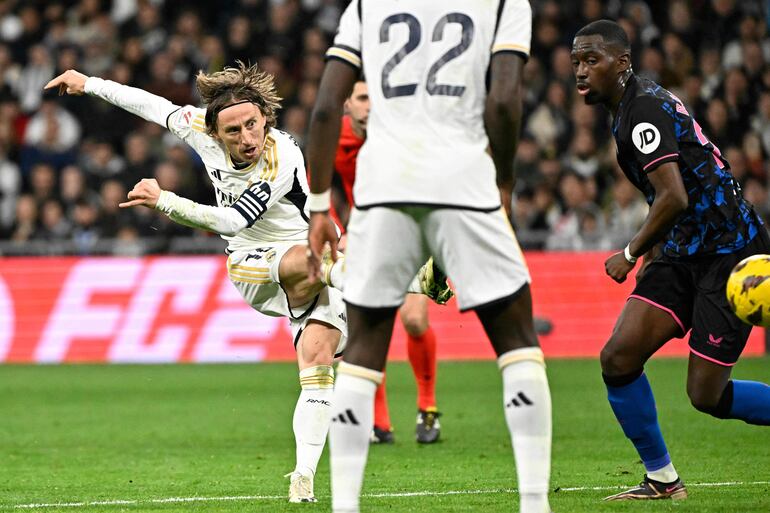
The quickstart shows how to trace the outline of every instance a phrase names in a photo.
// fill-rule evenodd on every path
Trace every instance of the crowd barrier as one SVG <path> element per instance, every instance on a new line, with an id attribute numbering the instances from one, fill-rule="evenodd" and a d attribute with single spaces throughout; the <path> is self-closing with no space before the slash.
<path id="1" fill-rule="evenodd" d="M 7 258 L 0 260 L 0 362 L 17 363 L 109 362 L 120 363 L 242 362 L 293 360 L 295 356 L 287 320 L 263 316 L 246 305 L 227 278 L 223 256 L 132 258 L 89 257 Z M 553 325 L 550 332 L 539 337 L 547 357 L 597 357 L 633 285 L 633 277 L 619 286 L 604 275 L 603 264 L 607 253 L 532 253 L 526 255 L 533 279 L 532 289 L 535 315 Z M 494 356 L 474 313 L 459 314 L 453 300 L 446 307 L 431 305 L 430 318 L 438 339 L 438 354 L 440 359 L 488 359 Z M 405 333 L 397 322 L 390 356 L 396 359 L 406 358 Z M 755 328 L 744 354 L 758 355 L 764 353 L 764 330 Z M 687 355 L 686 338 L 671 341 L 659 355 Z"/>

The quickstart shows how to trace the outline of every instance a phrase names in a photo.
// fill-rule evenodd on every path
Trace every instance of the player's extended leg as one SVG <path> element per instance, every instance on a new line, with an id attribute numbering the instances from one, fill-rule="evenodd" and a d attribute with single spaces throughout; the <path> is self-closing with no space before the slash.
<path id="1" fill-rule="evenodd" d="M 721 419 L 739 419 L 754 425 L 770 425 L 770 386 L 761 382 L 738 380 L 730 380 L 731 371 L 743 350 L 751 332 L 751 327 L 735 316 L 725 294 L 725 282 L 736 262 L 751 254 L 768 251 L 770 246 L 763 232 L 740 253 L 715 259 L 707 272 L 700 277 L 701 292 L 695 297 L 692 329 L 689 341 L 691 351 L 688 372 L 687 391 L 694 408 Z"/>
<path id="2" fill-rule="evenodd" d="M 332 508 L 335 513 L 358 512 L 360 494 L 368 452 L 369 438 L 373 423 L 373 400 L 377 386 L 381 382 L 397 308 L 379 308 L 375 309 L 361 308 L 348 304 L 348 343 L 345 349 L 344 360 L 339 366 L 334 398 L 334 414 L 330 431 Z"/>
<path id="3" fill-rule="evenodd" d="M 420 443 L 432 443 L 437 441 L 440 435 L 439 413 L 437 408 L 435 394 L 436 370 L 436 338 L 428 320 L 428 300 L 426 296 L 411 294 L 406 297 L 404 304 L 399 311 L 401 321 L 407 334 L 407 347 L 409 360 L 417 383 L 417 403 L 418 409 L 416 429 L 416 440 Z"/>
<path id="4" fill-rule="evenodd" d="M 322 290 L 325 285 L 318 281 L 311 283 L 308 278 L 307 261 L 307 246 L 303 244 L 299 244 L 292 247 L 284 254 L 279 263 L 278 270 L 279 281 L 289 300 L 289 304 L 293 307 L 306 304 L 311 301 Z"/>
<path id="5" fill-rule="evenodd" d="M 770 426 L 770 386 L 762 382 L 739 380 L 730 380 L 732 367 L 709 361 L 691 352 L 688 368 L 687 392 L 693 406 L 700 411 L 721 419 L 738 419 L 750 424 Z"/>
<path id="6" fill-rule="evenodd" d="M 526 284 L 510 298 L 475 309 L 498 357 L 498 363 L 503 379 L 503 399 L 505 415 L 512 441 L 516 465 L 519 492 L 521 497 L 520 508 L 521 513 L 549 513 L 548 491 L 550 474 L 551 432 L 551 400 L 542 351 L 539 347 L 533 324 L 530 286 Z"/>
<path id="7" fill-rule="evenodd" d="M 294 412 L 293 427 L 296 444 L 296 468 L 287 476 L 291 478 L 289 502 L 316 502 L 313 491 L 313 480 L 328 432 L 331 416 L 331 406 L 334 384 L 334 373 L 332 365 L 341 334 L 339 330 L 326 324 L 310 320 L 303 330 L 296 346 L 301 388 L 301 392 Z"/>
<path id="8" fill-rule="evenodd" d="M 647 471 L 644 482 L 637 487 L 606 498 L 610 500 L 674 498 L 686 498 L 687 494 L 672 463 L 658 423 L 654 397 L 643 368 L 646 360 L 671 338 L 682 335 L 682 329 L 669 312 L 638 299 L 630 298 L 626 304 L 617 322 L 610 339 L 603 348 L 600 359 L 603 377 L 608 393 L 608 399 L 613 411 L 625 434 L 634 445 Z"/>

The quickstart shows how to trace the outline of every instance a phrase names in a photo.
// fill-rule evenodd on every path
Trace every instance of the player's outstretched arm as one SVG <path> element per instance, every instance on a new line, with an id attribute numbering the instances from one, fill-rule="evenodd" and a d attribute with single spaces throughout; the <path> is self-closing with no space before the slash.
<path id="1" fill-rule="evenodd" d="M 523 57 L 517 53 L 500 52 L 493 54 L 490 65 L 490 88 L 485 102 L 484 121 L 492 156 L 497 172 L 497 182 L 500 189 L 503 206 L 509 215 L 511 196 L 515 179 L 513 164 L 519 137 L 522 109 L 522 70 L 525 62 Z"/>
<path id="2" fill-rule="evenodd" d="M 332 259 L 336 261 L 337 232 L 329 214 L 330 203 L 329 194 L 333 172 L 333 162 L 339 137 L 344 102 L 351 92 L 359 71 L 347 64 L 332 58 L 326 65 L 319 89 L 317 100 L 311 119 L 309 130 L 309 141 L 307 151 L 310 175 L 310 188 L 309 209 L 311 213 L 308 241 L 308 272 L 311 280 L 317 279 L 320 274 L 321 254 L 327 242 L 330 243 Z"/>
<path id="3" fill-rule="evenodd" d="M 122 209 L 137 206 L 143 206 L 161 211 L 174 221 L 185 226 L 206 230 L 226 236 L 233 236 L 249 226 L 249 222 L 235 207 L 217 207 L 200 204 L 169 191 L 162 190 L 155 179 L 141 179 L 128 194 L 128 201 L 118 204 Z"/>
<path id="4" fill-rule="evenodd" d="M 180 108 L 168 100 L 138 88 L 131 87 L 97 77 L 89 77 L 75 70 L 67 70 L 47 83 L 43 89 L 59 88 L 59 94 L 83 95 L 87 94 L 99 97 L 119 107 L 148 121 L 154 122 L 165 127 L 168 116 Z"/>

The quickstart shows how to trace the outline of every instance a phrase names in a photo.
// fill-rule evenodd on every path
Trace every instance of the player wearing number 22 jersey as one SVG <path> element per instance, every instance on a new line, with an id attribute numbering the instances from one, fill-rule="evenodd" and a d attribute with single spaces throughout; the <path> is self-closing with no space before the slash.
<path id="1" fill-rule="evenodd" d="M 331 182 L 334 148 L 341 124 L 338 115 L 362 69 L 365 73 L 371 105 L 367 126 L 367 137 L 359 153 L 353 195 L 356 204 L 349 221 L 345 289 L 350 336 L 335 389 L 330 436 L 333 512 L 358 512 L 369 437 L 373 424 L 372 404 L 377 384 L 381 382 L 396 310 L 402 304 L 410 278 L 426 256 L 431 255 L 454 283 L 459 308 L 476 311 L 496 352 L 503 377 L 503 402 L 517 468 L 521 513 L 549 513 L 548 494 L 551 436 L 550 393 L 531 313 L 530 277 L 522 254 L 501 205 L 501 197 L 508 203 L 513 182 L 513 163 L 521 116 L 521 70 L 529 55 L 531 32 L 531 8 L 524 0 L 492 1 L 353 0 L 344 12 L 334 44 L 327 52 L 328 59 L 311 123 L 308 153 L 310 171 L 310 265 L 315 266 L 324 243 L 334 241 L 326 196 Z"/>

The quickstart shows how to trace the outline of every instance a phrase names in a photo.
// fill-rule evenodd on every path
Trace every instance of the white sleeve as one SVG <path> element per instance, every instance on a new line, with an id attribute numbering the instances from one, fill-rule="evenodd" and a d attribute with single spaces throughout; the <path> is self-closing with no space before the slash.
<path id="1" fill-rule="evenodd" d="M 206 110 L 189 105 L 185 105 L 170 113 L 166 118 L 165 125 L 171 132 L 187 142 L 197 151 L 199 149 L 195 143 L 196 138 L 189 137 L 196 132 L 206 134 L 205 117 Z"/>
<path id="2" fill-rule="evenodd" d="M 100 97 L 108 102 L 144 119 L 166 127 L 167 118 L 175 111 L 181 108 L 166 99 L 143 90 L 96 77 L 89 77 L 85 84 L 85 92 L 90 95 Z"/>
<path id="3" fill-rule="evenodd" d="M 161 211 L 174 221 L 180 224 L 194 228 L 203 229 L 227 236 L 233 236 L 247 227 L 248 222 L 239 211 L 231 207 L 218 207 L 200 204 L 186 198 L 181 197 L 169 191 L 163 190 L 154 209 Z"/>
<path id="4" fill-rule="evenodd" d="M 360 4 L 361 0 L 352 0 L 341 17 L 339 27 L 332 46 L 327 50 L 326 55 L 327 59 L 334 58 L 350 64 L 359 69 L 362 67 L 361 54 L 361 15 Z"/>
<path id="5" fill-rule="evenodd" d="M 529 58 L 531 41 L 532 25 L 532 11 L 528 0 L 507 0 L 497 22 L 497 29 L 491 51 L 492 54 L 506 51 L 520 53 L 527 59 Z"/>

